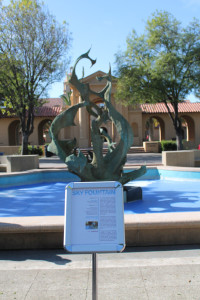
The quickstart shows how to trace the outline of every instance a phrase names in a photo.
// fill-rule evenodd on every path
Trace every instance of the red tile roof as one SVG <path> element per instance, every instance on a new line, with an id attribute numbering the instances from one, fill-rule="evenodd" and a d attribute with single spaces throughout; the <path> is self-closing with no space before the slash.
<path id="1" fill-rule="evenodd" d="M 35 116 L 38 117 L 54 117 L 61 113 L 64 106 L 63 101 L 61 98 L 47 98 L 42 100 L 46 102 L 40 107 L 35 110 Z M 154 104 L 141 104 L 140 107 L 143 113 L 155 114 L 156 113 L 168 113 L 168 111 L 164 103 L 156 103 Z M 194 103 L 189 102 L 191 101 L 186 101 L 184 102 L 179 104 L 178 109 L 180 114 L 181 113 L 200 112 L 200 102 Z M 5 118 L 9 117 L 14 117 L 13 114 L 10 116 L 6 115 L 8 114 L 2 114 L 0 111 L 0 117 Z M 170 111 L 172 112 L 174 111 L 172 106 L 169 102 Z"/>
<path id="2" fill-rule="evenodd" d="M 45 103 L 40 107 L 35 110 L 35 116 L 38 117 L 54 117 L 58 115 L 62 110 L 63 106 L 63 100 L 60 98 L 48 98 L 43 100 L 47 103 Z"/>
<path id="3" fill-rule="evenodd" d="M 42 100 L 46 103 L 44 103 L 43 106 L 39 107 L 35 109 L 35 116 L 38 117 L 54 117 L 58 115 L 62 110 L 63 106 L 63 100 L 60 98 L 47 98 Z M 0 111 L 0 117 L 3 118 L 15 117 L 15 115 L 11 114 L 12 115 L 2 114 Z"/>
<path id="4" fill-rule="evenodd" d="M 141 104 L 140 107 L 143 113 L 168 113 L 167 107 L 166 107 L 164 103 L 158 103 L 154 104 Z M 184 101 L 186 102 L 180 103 L 178 105 L 178 109 L 179 113 L 187 113 L 192 112 L 192 113 L 196 112 L 200 112 L 200 102 L 195 103 L 191 103 L 188 101 Z M 169 105 L 168 103 L 171 112 L 175 112 L 174 111 L 173 107 L 170 102 Z"/>

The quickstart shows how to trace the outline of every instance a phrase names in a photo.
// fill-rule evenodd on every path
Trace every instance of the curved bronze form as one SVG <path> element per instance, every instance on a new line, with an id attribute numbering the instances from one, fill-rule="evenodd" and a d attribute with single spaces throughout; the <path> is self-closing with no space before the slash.
<path id="1" fill-rule="evenodd" d="M 133 180 L 142 175 L 146 172 L 146 167 L 141 167 L 140 169 L 127 173 L 123 173 L 123 167 L 126 161 L 126 156 L 129 149 L 133 143 L 133 132 L 128 122 L 113 106 L 111 102 L 111 90 L 112 86 L 111 77 L 111 69 L 106 76 L 98 77 L 97 80 L 102 80 L 104 77 L 107 81 L 106 86 L 99 92 L 92 91 L 88 83 L 83 83 L 77 78 L 76 71 L 76 67 L 79 61 L 84 58 L 89 59 L 92 65 L 96 62 L 89 57 L 89 51 L 77 59 L 73 69 L 71 78 L 69 82 L 76 87 L 80 94 L 82 102 L 69 108 L 56 117 L 53 122 L 50 129 L 50 133 L 52 141 L 48 148 L 52 152 L 56 154 L 65 162 L 68 167 L 69 171 L 79 176 L 82 181 L 118 181 L 124 184 L 131 180 Z M 61 128 L 73 125 L 76 114 L 81 107 L 86 107 L 89 114 L 94 117 L 91 127 L 91 138 L 93 146 L 93 154 L 92 160 L 89 161 L 80 150 L 76 154 L 76 139 L 69 141 L 60 141 L 58 138 L 58 134 Z M 114 124 L 120 136 L 120 140 L 115 148 L 110 136 L 105 133 L 100 127 L 104 123 L 110 119 Z M 90 94 L 94 94 L 101 98 L 105 106 L 101 107 L 90 101 Z M 103 157 L 103 142 L 105 138 L 108 143 L 108 153 Z"/>

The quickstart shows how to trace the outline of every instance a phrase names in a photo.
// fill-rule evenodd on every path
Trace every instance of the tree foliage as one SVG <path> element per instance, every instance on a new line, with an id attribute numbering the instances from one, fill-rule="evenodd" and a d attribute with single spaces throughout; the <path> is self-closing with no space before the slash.
<path id="1" fill-rule="evenodd" d="M 182 142 L 181 137 L 181 122 L 178 112 L 178 103 L 183 101 L 189 93 L 193 92 L 198 97 L 200 97 L 200 24 L 198 20 L 194 19 L 187 27 L 183 28 L 180 22 L 175 19 L 169 12 L 155 12 L 147 22 L 144 34 L 138 36 L 134 29 L 131 34 L 127 39 L 127 51 L 116 53 L 116 61 L 118 82 L 116 94 L 116 98 L 124 103 L 125 105 L 137 103 L 143 103 L 164 102 L 167 108 L 173 123 L 176 133 L 178 145 L 178 149 L 181 149 Z M 169 102 L 173 105 L 174 113 L 171 113 L 168 106 Z"/>
<path id="2" fill-rule="evenodd" d="M 33 131 L 34 112 L 38 106 L 43 104 L 39 99 L 43 97 L 46 91 L 48 86 L 54 82 L 62 79 L 69 61 L 66 56 L 70 43 L 70 35 L 66 24 L 59 24 L 49 12 L 47 8 L 37 0 L 11 0 L 10 5 L 6 6 L 0 5 L 0 94 L 3 95 L 4 104 L 7 108 L 11 108 L 20 119 L 22 131 L 22 153 L 27 154 L 28 138 Z"/>

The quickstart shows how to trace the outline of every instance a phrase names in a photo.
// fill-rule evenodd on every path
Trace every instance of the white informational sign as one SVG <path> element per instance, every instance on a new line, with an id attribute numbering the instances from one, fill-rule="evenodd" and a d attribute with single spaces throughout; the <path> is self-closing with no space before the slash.
<path id="1" fill-rule="evenodd" d="M 119 182 L 109 181 L 107 182 L 74 182 L 70 183 L 66 186 L 65 201 L 65 215 L 64 238 L 64 248 L 68 251 L 74 253 L 74 252 L 81 253 L 106 252 L 119 252 L 123 250 L 125 246 L 124 225 L 124 214 L 123 191 L 122 185 Z"/>

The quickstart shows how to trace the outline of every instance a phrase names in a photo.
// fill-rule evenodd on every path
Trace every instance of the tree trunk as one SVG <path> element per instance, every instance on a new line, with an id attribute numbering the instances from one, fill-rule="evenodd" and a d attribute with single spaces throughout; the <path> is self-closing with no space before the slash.
<path id="1" fill-rule="evenodd" d="M 22 135 L 22 141 L 21 154 L 24 155 L 28 155 L 28 141 L 29 137 L 33 132 L 34 128 L 33 124 L 34 120 L 34 116 L 33 109 L 34 109 L 33 105 L 29 103 L 29 107 L 28 112 L 24 106 L 24 109 L 23 114 L 22 114 L 20 119 L 21 123 Z M 27 117 L 26 119 L 26 115 L 27 113 Z"/>
<path id="2" fill-rule="evenodd" d="M 165 104 L 168 111 L 170 117 L 173 123 L 176 134 L 176 138 L 177 150 L 183 150 L 182 137 L 182 123 L 178 113 L 178 103 L 179 103 L 178 99 L 175 99 L 171 98 L 170 101 L 174 109 L 174 116 L 170 109 L 168 105 L 167 101 L 165 101 Z"/>
<path id="3" fill-rule="evenodd" d="M 177 151 L 178 150 L 183 150 L 182 137 L 182 135 L 176 135 Z"/>
<path id="4" fill-rule="evenodd" d="M 182 126 L 180 121 L 178 128 L 177 126 L 176 131 L 176 136 L 177 150 L 183 150 L 182 137 Z"/>
<path id="5" fill-rule="evenodd" d="M 23 133 L 22 137 L 22 141 L 21 154 L 24 155 L 28 155 L 28 141 L 29 135 L 27 133 Z"/>

